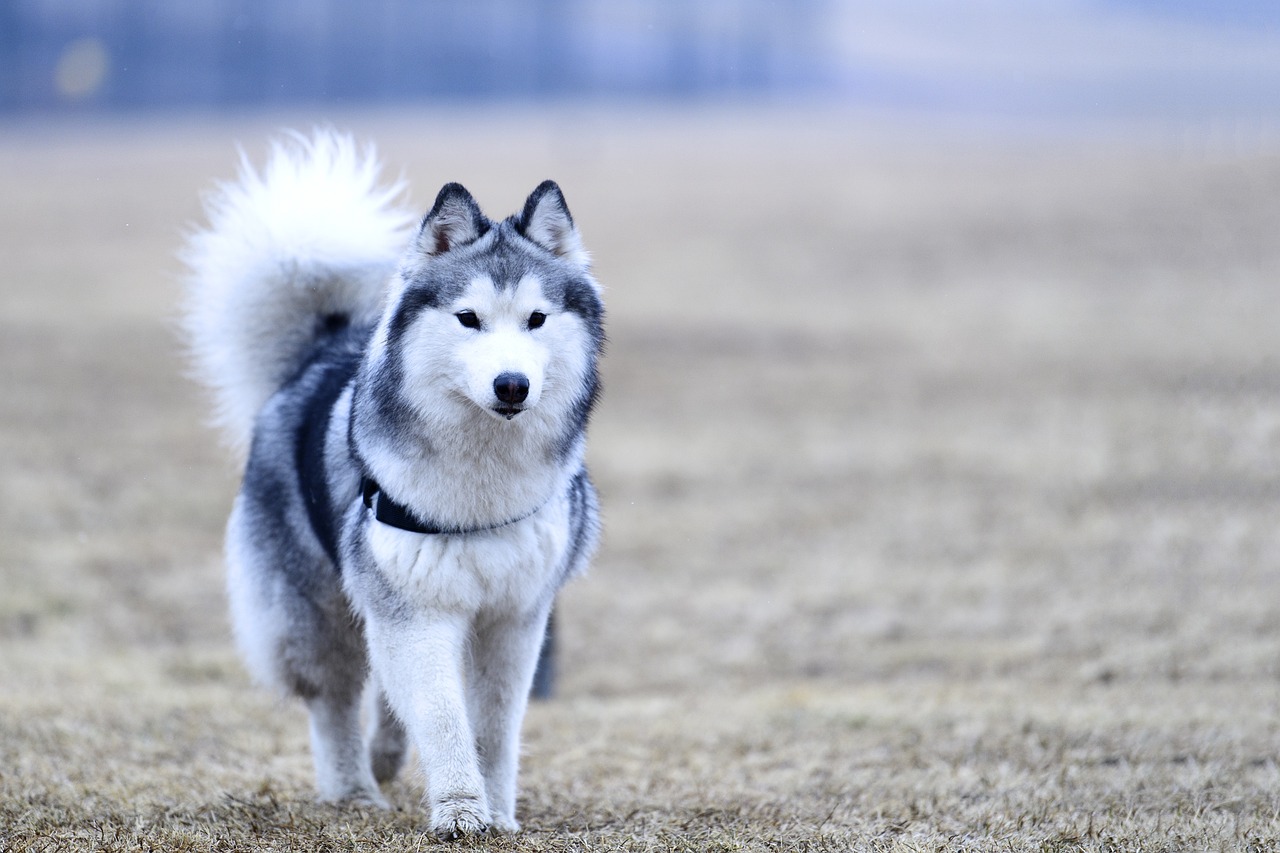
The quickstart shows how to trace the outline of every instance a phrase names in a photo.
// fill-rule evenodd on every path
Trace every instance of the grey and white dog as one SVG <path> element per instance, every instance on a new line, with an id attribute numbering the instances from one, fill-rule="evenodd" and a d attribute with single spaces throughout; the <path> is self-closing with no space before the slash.
<path id="1" fill-rule="evenodd" d="M 432 831 L 444 837 L 518 829 L 515 813 L 519 734 L 553 599 L 564 581 L 585 569 L 599 534 L 597 498 L 584 466 L 585 427 L 598 394 L 597 362 L 603 342 L 601 293 L 560 189 L 550 180 L 535 188 L 520 213 L 500 222 L 488 220 L 462 185 L 447 184 L 418 228 L 397 202 L 401 187 L 380 185 L 376 158 L 344 136 L 322 132 L 279 142 L 261 173 L 244 161 L 238 181 L 222 186 L 206 201 L 209 226 L 191 235 L 185 258 L 191 270 L 187 328 L 199 374 L 216 392 L 221 423 L 248 462 L 226 533 L 230 604 L 237 642 L 254 675 L 305 700 L 321 799 L 386 805 L 377 785 L 396 774 L 410 744 L 419 752 Z M 361 720 L 366 693 L 371 712 L 367 738 Z"/>

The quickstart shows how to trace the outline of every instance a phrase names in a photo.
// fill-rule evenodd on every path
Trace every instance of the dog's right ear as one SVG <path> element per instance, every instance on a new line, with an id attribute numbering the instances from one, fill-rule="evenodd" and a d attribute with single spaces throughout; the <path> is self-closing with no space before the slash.
<path id="1" fill-rule="evenodd" d="M 431 210 L 423 221 L 415 243 L 425 256 L 438 256 L 456 247 L 466 245 L 480 238 L 489 230 L 490 224 L 469 192 L 458 183 L 448 183 L 440 191 Z"/>

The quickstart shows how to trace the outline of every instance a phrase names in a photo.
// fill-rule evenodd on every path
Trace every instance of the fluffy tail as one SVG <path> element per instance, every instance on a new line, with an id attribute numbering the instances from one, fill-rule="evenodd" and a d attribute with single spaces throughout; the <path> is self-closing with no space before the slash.
<path id="1" fill-rule="evenodd" d="M 242 154 L 239 180 L 219 186 L 205 202 L 209 226 L 192 234 L 182 256 L 190 271 L 185 325 L 198 377 L 215 391 L 218 422 L 241 453 L 249 444 L 256 415 L 271 395 L 295 373 L 319 336 L 336 322 L 371 323 L 377 320 L 390 275 L 408 238 L 414 216 L 399 203 L 403 183 L 379 184 L 379 165 L 371 148 L 359 152 L 349 136 L 317 131 L 310 138 L 294 134 L 274 144 L 266 167 L 259 174 Z"/>

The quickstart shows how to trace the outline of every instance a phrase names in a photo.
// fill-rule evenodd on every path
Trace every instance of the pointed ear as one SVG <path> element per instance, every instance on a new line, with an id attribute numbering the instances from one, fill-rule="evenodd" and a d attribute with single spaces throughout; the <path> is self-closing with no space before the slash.
<path id="1" fill-rule="evenodd" d="M 490 224 L 469 192 L 458 183 L 448 183 L 441 189 L 431 210 L 424 219 L 416 241 L 419 248 L 425 255 L 432 256 L 440 255 L 456 247 L 465 245 L 475 241 L 489 230 Z"/>
<path id="2" fill-rule="evenodd" d="M 583 269 L 588 268 L 590 261 L 559 187 L 554 181 L 547 180 L 538 186 L 528 198 L 517 222 L 517 229 L 521 235 L 558 256 Z"/>

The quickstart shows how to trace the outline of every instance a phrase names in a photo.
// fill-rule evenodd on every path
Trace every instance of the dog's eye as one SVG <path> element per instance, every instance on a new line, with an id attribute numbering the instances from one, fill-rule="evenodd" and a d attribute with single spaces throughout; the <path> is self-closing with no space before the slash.
<path id="1" fill-rule="evenodd" d="M 546 316 L 544 313 L 535 311 L 529 316 L 528 323 L 528 329 L 536 329 L 542 326 L 546 320 Z"/>
<path id="2" fill-rule="evenodd" d="M 473 311 L 465 310 L 454 314 L 462 326 L 471 329 L 480 329 L 480 321 L 477 315 Z"/>

